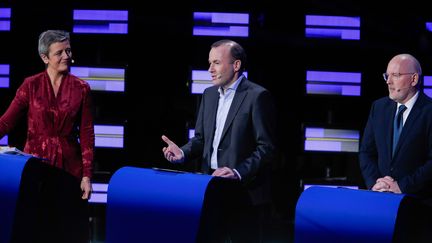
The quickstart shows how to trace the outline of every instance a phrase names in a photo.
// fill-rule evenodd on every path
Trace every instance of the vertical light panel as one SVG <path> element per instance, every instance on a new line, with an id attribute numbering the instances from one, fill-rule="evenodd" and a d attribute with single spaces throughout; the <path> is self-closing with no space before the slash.
<path id="1" fill-rule="evenodd" d="M 8 144 L 8 137 L 6 134 L 4 137 L 0 139 L 0 146 L 7 146 Z"/>
<path id="2" fill-rule="evenodd" d="M 305 34 L 307 38 L 336 38 L 344 40 L 360 40 L 360 17 L 334 16 L 312 15 L 306 15 L 305 18 L 306 25 L 305 30 Z"/>
<path id="3" fill-rule="evenodd" d="M 361 73 L 355 72 L 347 72 L 325 71 L 306 71 L 306 93 L 309 94 L 332 95 L 351 96 L 360 96 L 361 90 Z"/>
<path id="4" fill-rule="evenodd" d="M 124 146 L 124 127 L 122 126 L 106 125 L 96 125 L 94 126 L 95 136 L 95 147 L 116 148 L 123 148 Z"/>
<path id="5" fill-rule="evenodd" d="M 195 129 L 189 129 L 188 132 L 188 138 L 189 140 L 195 136 Z"/>
<path id="6" fill-rule="evenodd" d="M 0 8 L 0 31 L 10 31 L 11 25 L 11 8 Z"/>
<path id="7" fill-rule="evenodd" d="M 104 34 L 128 34 L 128 10 L 73 10 L 73 22 L 74 20 L 73 29 L 73 33 L 81 33 Z"/>
<path id="8" fill-rule="evenodd" d="M 8 64 L 0 64 L 0 88 L 9 88 L 9 84 L 10 78 L 9 79 L 10 71 L 10 65 Z"/>
<path id="9" fill-rule="evenodd" d="M 125 92 L 125 69 L 113 68 L 107 68 L 85 67 L 71 67 L 71 73 L 84 80 L 88 82 L 92 90 L 99 91 L 104 91 Z"/>
<path id="10" fill-rule="evenodd" d="M 92 191 L 91 196 L 88 202 L 91 203 L 95 203 L 106 204 L 107 200 L 107 198 L 108 184 L 104 183 L 92 183 Z"/>
<path id="11" fill-rule="evenodd" d="M 425 26 L 426 24 L 426 29 L 430 32 L 432 32 L 432 22 L 426 22 Z"/>
<path id="12" fill-rule="evenodd" d="M 359 152 L 359 142 L 360 134 L 358 130 L 337 129 L 333 129 L 316 127 L 305 127 L 304 144 L 304 151 L 314 151 L 337 152 Z"/>
<path id="13" fill-rule="evenodd" d="M 424 76 L 424 86 L 423 84 L 424 93 L 428 96 L 432 98 L 432 76 Z"/>
<path id="14" fill-rule="evenodd" d="M 193 35 L 196 36 L 222 36 L 245 37 L 249 36 L 249 13 L 232 13 L 210 12 L 194 12 L 193 16 L 194 20 Z"/>
<path id="15" fill-rule="evenodd" d="M 210 87 L 214 84 L 212 82 L 210 73 L 206 70 L 192 70 L 191 73 L 191 80 L 192 78 L 191 87 L 191 93 L 194 94 L 202 94 L 206 88 Z M 243 72 L 246 78 L 247 76 L 247 72 Z"/>

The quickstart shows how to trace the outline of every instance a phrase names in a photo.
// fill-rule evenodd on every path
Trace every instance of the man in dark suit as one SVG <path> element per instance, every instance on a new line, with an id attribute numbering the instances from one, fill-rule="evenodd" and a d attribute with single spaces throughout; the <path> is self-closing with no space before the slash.
<path id="1" fill-rule="evenodd" d="M 276 128 L 275 107 L 270 93 L 262 87 L 247 80 L 243 73 L 246 62 L 246 55 L 244 49 L 237 43 L 231 40 L 221 40 L 212 44 L 209 56 L 209 70 L 214 86 L 206 89 L 203 94 L 195 127 L 195 136 L 187 144 L 180 148 L 165 136 L 161 136 L 168 146 L 163 148 L 164 155 L 167 160 L 174 163 L 201 157 L 202 161 L 201 168 L 202 172 L 216 176 L 235 179 L 241 181 L 249 193 L 253 205 L 256 206 L 270 203 L 269 173 L 270 164 L 275 157 L 276 152 L 275 137 Z"/>
<path id="2" fill-rule="evenodd" d="M 368 188 L 375 191 L 412 194 L 426 200 L 432 198 L 432 100 L 419 90 L 420 78 L 422 73 L 420 65 L 416 58 L 408 54 L 400 54 L 392 58 L 389 63 L 384 78 L 388 86 L 389 96 L 379 99 L 373 103 L 362 140 L 359 156 L 361 170 Z"/>

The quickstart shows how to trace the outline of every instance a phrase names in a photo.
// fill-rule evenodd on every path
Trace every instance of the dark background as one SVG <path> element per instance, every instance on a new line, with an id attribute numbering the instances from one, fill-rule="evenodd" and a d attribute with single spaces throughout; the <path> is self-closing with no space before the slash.
<path id="1" fill-rule="evenodd" d="M 95 124 L 123 124 L 125 128 L 125 149 L 96 148 L 95 157 L 95 179 L 107 183 L 112 173 L 123 166 L 154 167 L 194 170 L 195 165 L 172 165 L 164 160 L 161 150 L 164 145 L 160 138 L 163 133 L 180 145 L 187 142 L 187 128 L 193 128 L 200 96 L 190 94 L 190 70 L 195 69 L 207 69 L 210 44 L 225 37 L 192 36 L 193 11 L 216 12 L 250 12 L 249 38 L 230 38 L 240 43 L 246 50 L 248 57 L 247 71 L 249 79 L 267 88 L 274 95 L 278 112 L 278 131 L 281 156 L 273 165 L 274 218 L 293 219 L 296 201 L 301 191 L 301 183 L 310 180 L 323 180 L 324 176 L 342 177 L 345 182 L 363 187 L 356 153 L 323 153 L 303 152 L 303 129 L 305 125 L 355 129 L 363 131 L 372 101 L 388 94 L 382 74 L 386 69 L 388 61 L 395 55 L 401 53 L 410 53 L 420 60 L 425 75 L 431 75 L 431 48 L 432 34 L 425 29 L 425 22 L 432 20 L 428 7 L 419 1 L 410 1 L 401 6 L 386 0 L 377 7 L 374 2 L 342 1 L 303 1 L 299 3 L 274 1 L 184 1 L 172 3 L 163 1 L 156 2 L 124 0 L 120 1 L 44 1 L 40 3 L 32 1 L 1 1 L 0 7 L 12 7 L 11 32 L 0 32 L 0 64 L 11 64 L 10 89 L 0 89 L 0 113 L 5 111 L 19 86 L 26 77 L 42 71 L 44 66 L 37 53 L 37 40 L 40 33 L 48 29 L 61 29 L 72 31 L 72 9 L 117 9 L 129 11 L 129 33 L 125 35 L 70 34 L 75 66 L 121 67 L 126 69 L 126 89 L 124 93 L 94 91 Z M 320 70 L 362 72 L 361 97 L 305 95 L 306 70 Z M 305 38 L 305 14 L 351 16 L 361 16 L 361 40 L 319 39 Z M 25 140 L 25 120 L 9 136 L 10 145 L 22 148 Z"/>

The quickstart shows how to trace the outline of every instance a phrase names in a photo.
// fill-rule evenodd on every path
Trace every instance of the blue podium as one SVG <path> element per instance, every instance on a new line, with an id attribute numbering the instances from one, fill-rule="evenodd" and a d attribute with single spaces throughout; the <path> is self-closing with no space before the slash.
<path id="1" fill-rule="evenodd" d="M 0 194 L 2 198 L 0 201 L 0 242 L 10 242 L 12 237 L 12 232 L 15 214 L 16 205 L 17 203 L 21 179 L 22 172 L 27 161 L 30 158 L 26 156 L 20 156 L 8 155 L 0 154 Z"/>
<path id="2" fill-rule="evenodd" d="M 430 222 L 431 208 L 421 203 L 417 199 L 404 194 L 382 193 L 364 190 L 356 190 L 341 188 L 311 187 L 302 193 L 297 203 L 295 219 L 295 243 L 312 242 L 365 242 L 369 243 L 376 242 L 432 242 L 432 238 L 430 232 L 431 223 Z"/>
<path id="3" fill-rule="evenodd" d="M 241 206 L 247 205 L 246 190 L 242 195 L 243 191 L 239 183 L 235 180 L 214 177 L 207 175 L 132 167 L 123 167 L 115 172 L 111 178 L 108 186 L 106 224 L 106 243 L 130 242 L 208 242 L 226 234 L 224 227 L 237 217 L 235 213 L 241 211 Z"/>
<path id="4" fill-rule="evenodd" d="M 29 242 L 68 242 L 72 243 L 84 242 L 88 242 L 89 236 L 89 229 L 87 208 L 87 203 L 81 199 L 81 191 L 79 186 L 79 182 L 76 178 L 62 170 L 49 165 L 43 162 L 39 158 L 19 155 L 8 155 L 0 154 L 0 243 Z"/>

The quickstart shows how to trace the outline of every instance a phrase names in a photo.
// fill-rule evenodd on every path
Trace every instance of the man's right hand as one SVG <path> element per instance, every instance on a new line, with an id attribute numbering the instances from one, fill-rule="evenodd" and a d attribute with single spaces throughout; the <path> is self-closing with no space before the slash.
<path id="1" fill-rule="evenodd" d="M 164 154 L 164 157 L 169 161 L 173 163 L 179 163 L 183 162 L 184 158 L 183 153 L 179 147 L 173 142 L 164 135 L 162 135 L 162 140 L 167 143 L 168 146 L 163 148 L 162 150 Z"/>

